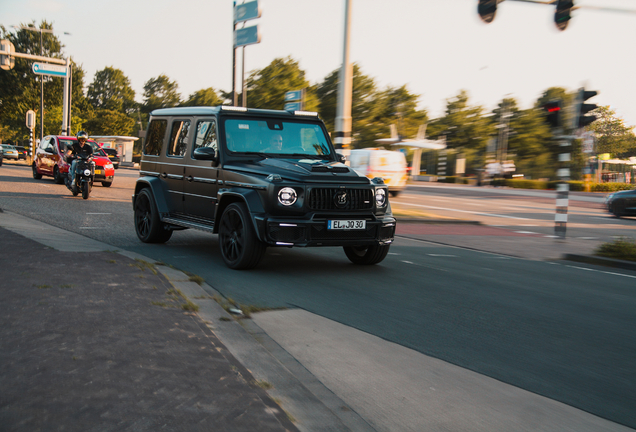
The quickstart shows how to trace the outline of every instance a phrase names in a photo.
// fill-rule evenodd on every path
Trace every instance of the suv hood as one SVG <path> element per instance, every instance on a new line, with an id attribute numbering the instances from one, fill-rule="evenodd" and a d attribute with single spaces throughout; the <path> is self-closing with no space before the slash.
<path id="1" fill-rule="evenodd" d="M 238 161 L 225 165 L 225 169 L 230 170 L 266 176 L 273 174 L 278 174 L 284 179 L 302 181 L 313 181 L 357 183 L 368 184 L 369 180 L 365 177 L 360 175 L 343 163 L 333 161 L 329 162 L 312 159 L 293 159 L 267 158 L 256 162 L 252 161 L 243 163 Z"/>

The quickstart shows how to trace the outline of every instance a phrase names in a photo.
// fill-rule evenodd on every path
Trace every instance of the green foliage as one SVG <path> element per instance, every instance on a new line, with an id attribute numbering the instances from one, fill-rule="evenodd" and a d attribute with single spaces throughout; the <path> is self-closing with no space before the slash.
<path id="1" fill-rule="evenodd" d="M 596 249 L 595 254 L 599 256 L 623 260 L 636 261 L 636 239 L 621 238 L 611 242 L 602 244 Z"/>
<path id="2" fill-rule="evenodd" d="M 315 93 L 315 88 L 311 86 L 305 78 L 305 72 L 300 69 L 297 61 L 293 60 L 291 57 L 274 59 L 268 66 L 260 70 L 252 71 L 246 81 L 247 97 L 247 106 L 252 108 L 273 109 L 283 109 L 285 103 L 284 96 L 287 91 L 306 89 L 305 100 L 305 109 L 309 111 L 318 111 L 318 100 Z"/>
<path id="3" fill-rule="evenodd" d="M 187 100 L 180 105 L 182 106 L 216 106 L 222 104 L 222 100 L 218 97 L 216 91 L 211 87 L 199 90 L 189 96 Z"/>
<path id="4" fill-rule="evenodd" d="M 134 99 L 135 93 L 130 84 L 130 80 L 124 74 L 121 70 L 111 67 L 107 67 L 100 71 L 96 72 L 94 80 L 88 87 L 87 98 L 94 109 L 117 111 L 123 113 L 129 113 L 133 112 L 137 105 Z"/>
<path id="5" fill-rule="evenodd" d="M 627 183 L 609 182 L 607 183 L 593 183 L 591 186 L 591 192 L 615 192 L 623 190 L 631 190 L 635 186 Z"/>
<path id="6" fill-rule="evenodd" d="M 178 91 L 178 85 L 175 81 L 171 81 L 166 75 L 161 74 L 158 77 L 149 79 L 144 86 L 144 94 L 143 92 L 144 101 L 142 105 L 142 111 L 145 113 L 149 113 L 156 109 L 179 106 L 181 97 Z"/>
<path id="7" fill-rule="evenodd" d="M 595 134 L 597 139 L 596 154 L 609 153 L 616 157 L 626 158 L 632 156 L 636 156 L 636 138 L 633 131 L 634 126 L 628 127 L 625 125 L 623 120 L 617 117 L 615 111 L 608 106 L 601 106 L 592 112 L 597 116 L 597 120 L 590 124 L 587 128 Z"/>
<path id="8" fill-rule="evenodd" d="M 91 135 L 118 135 L 129 136 L 132 134 L 135 120 L 126 114 L 114 110 L 102 109 L 97 109 L 91 119 L 84 123 L 84 129 Z"/>

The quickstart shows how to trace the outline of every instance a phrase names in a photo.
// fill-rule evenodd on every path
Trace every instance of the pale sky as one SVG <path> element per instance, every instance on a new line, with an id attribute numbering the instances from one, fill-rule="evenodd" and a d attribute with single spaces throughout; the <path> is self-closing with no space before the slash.
<path id="1" fill-rule="evenodd" d="M 432 119 L 442 115 L 448 98 L 454 97 L 462 88 L 468 91 L 471 104 L 479 104 L 491 111 L 503 97 L 515 97 L 523 108 L 529 108 L 546 88 L 559 85 L 571 91 L 583 86 L 600 94 L 589 102 L 610 106 L 630 125 L 636 125 L 636 13 L 616 13 L 582 9 L 575 11 L 566 32 L 558 32 L 553 23 L 554 7 L 509 1 L 500 4 L 495 21 L 488 25 L 481 22 L 476 12 L 477 0 L 353 0 L 350 57 L 381 87 L 407 85 L 410 92 L 420 95 L 418 107 L 427 109 Z M 201 88 L 231 90 L 232 52 L 232 0 L 111 0 L 91 1 L 69 0 L 0 0 L 0 23 L 12 31 L 11 26 L 44 19 L 51 22 L 68 55 L 82 65 L 87 74 L 86 85 L 91 83 L 96 72 L 108 66 L 121 69 L 130 80 L 140 103 L 145 81 L 162 74 L 177 82 L 183 99 Z M 298 61 L 312 84 L 319 82 L 342 64 L 345 0 L 260 0 L 262 17 L 246 24 L 259 25 L 262 43 L 246 47 L 246 72 L 265 67 L 275 58 L 290 56 Z M 636 10 L 636 0 L 575 0 L 576 5 L 603 6 Z M 240 61 L 237 65 L 237 88 L 240 84 Z"/>

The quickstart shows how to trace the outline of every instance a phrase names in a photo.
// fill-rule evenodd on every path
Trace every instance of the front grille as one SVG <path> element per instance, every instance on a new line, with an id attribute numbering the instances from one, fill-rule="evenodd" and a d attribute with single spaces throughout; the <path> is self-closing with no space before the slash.
<path id="1" fill-rule="evenodd" d="M 315 188 L 311 190 L 309 198 L 309 206 L 311 210 L 369 210 L 373 208 L 373 191 L 370 189 L 353 189 L 331 188 Z M 336 194 L 343 191 L 347 192 L 347 198 L 346 202 L 340 206 L 336 204 Z"/>
<path id="2" fill-rule="evenodd" d="M 311 240 L 330 240 L 353 239 L 376 239 L 377 226 L 369 226 L 364 230 L 329 230 L 324 226 L 318 226 L 314 225 L 311 229 Z"/>

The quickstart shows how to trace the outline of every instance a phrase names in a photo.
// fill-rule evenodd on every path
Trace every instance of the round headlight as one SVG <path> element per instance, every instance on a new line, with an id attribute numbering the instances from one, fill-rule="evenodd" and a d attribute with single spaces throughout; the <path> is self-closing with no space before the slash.
<path id="1" fill-rule="evenodd" d="M 297 200 L 297 194 L 294 188 L 286 187 L 281 189 L 278 193 L 278 199 L 281 204 L 285 206 L 290 206 L 294 204 Z"/>
<path id="2" fill-rule="evenodd" d="M 84 175 L 86 176 L 90 176 L 91 172 L 91 170 L 87 169 L 85 170 L 84 171 Z"/>
<path id="3" fill-rule="evenodd" d="M 386 189 L 382 188 L 377 188 L 375 194 L 376 206 L 379 207 L 383 207 L 385 206 L 387 202 Z"/>

